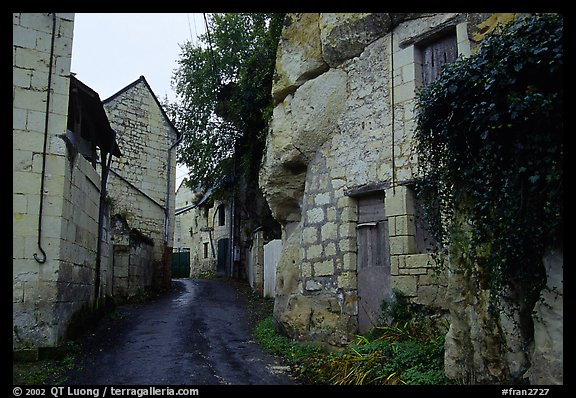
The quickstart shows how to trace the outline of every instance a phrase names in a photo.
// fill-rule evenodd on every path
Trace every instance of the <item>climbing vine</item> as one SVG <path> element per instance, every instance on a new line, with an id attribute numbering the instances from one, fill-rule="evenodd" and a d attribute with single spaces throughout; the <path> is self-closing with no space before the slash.
<path id="1" fill-rule="evenodd" d="M 454 246 L 461 245 L 457 251 L 486 276 L 485 287 L 497 291 L 514 284 L 531 287 L 533 295 L 539 293 L 545 279 L 542 258 L 546 249 L 562 243 L 563 197 L 563 20 L 561 15 L 547 14 L 520 18 L 499 28 L 485 38 L 475 55 L 446 66 L 437 80 L 420 91 L 417 98 L 417 125 L 414 144 L 419 166 L 419 179 L 416 187 L 430 231 L 444 250 L 454 254 Z"/>

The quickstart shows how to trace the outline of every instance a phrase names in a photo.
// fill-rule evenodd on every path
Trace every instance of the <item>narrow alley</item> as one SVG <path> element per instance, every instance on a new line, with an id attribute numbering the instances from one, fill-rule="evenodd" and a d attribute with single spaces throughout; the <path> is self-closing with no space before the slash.
<path id="1" fill-rule="evenodd" d="M 252 339 L 246 316 L 246 299 L 230 285 L 220 280 L 174 280 L 172 292 L 152 302 L 119 306 L 114 317 L 102 320 L 95 331 L 85 338 L 84 351 L 78 368 L 68 374 L 68 384 L 165 385 L 264 385 L 297 384 L 288 373 L 288 369 L 256 343 Z"/>

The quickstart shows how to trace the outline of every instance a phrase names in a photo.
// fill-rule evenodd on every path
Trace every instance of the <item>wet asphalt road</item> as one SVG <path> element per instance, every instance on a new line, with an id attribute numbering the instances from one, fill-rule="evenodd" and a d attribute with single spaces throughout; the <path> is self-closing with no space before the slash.
<path id="1" fill-rule="evenodd" d="M 263 385 L 298 384 L 288 375 L 288 369 L 253 341 L 245 315 L 245 297 L 225 282 L 217 280 L 174 280 L 172 292 L 152 302 L 141 304 L 133 304 L 117 307 L 115 318 L 102 320 L 94 331 L 86 337 L 83 344 L 84 348 L 80 366 L 68 374 L 68 384 L 113 385 Z"/>

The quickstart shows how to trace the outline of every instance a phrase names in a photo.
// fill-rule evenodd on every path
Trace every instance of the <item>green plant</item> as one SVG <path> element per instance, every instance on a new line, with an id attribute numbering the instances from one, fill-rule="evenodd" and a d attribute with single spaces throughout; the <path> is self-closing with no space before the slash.
<path id="1" fill-rule="evenodd" d="M 444 340 L 442 335 L 420 339 L 413 338 L 417 333 L 412 330 L 413 323 L 409 322 L 402 325 L 395 325 L 384 327 L 378 332 L 378 337 L 368 336 L 358 336 L 355 344 L 341 350 L 331 350 L 318 343 L 305 343 L 293 341 L 277 333 L 271 317 L 268 317 L 257 325 L 254 333 L 255 339 L 271 353 L 281 356 L 304 382 L 308 384 L 358 385 L 371 384 L 446 384 L 447 380 L 443 373 L 443 344 Z"/>
<path id="2" fill-rule="evenodd" d="M 561 15 L 547 14 L 518 19 L 487 36 L 476 54 L 446 66 L 438 79 L 420 92 L 417 99 L 417 123 L 414 146 L 418 159 L 420 177 L 415 190 L 421 201 L 429 230 L 444 249 L 436 256 L 438 266 L 442 266 L 446 254 L 461 267 L 477 274 L 481 289 L 489 289 L 494 296 L 512 292 L 523 299 L 527 308 L 531 308 L 544 284 L 545 276 L 541 258 L 548 247 L 562 244 L 563 201 L 563 19 Z"/>
<path id="3" fill-rule="evenodd" d="M 77 366 L 77 360 L 81 350 L 80 344 L 70 339 L 60 348 L 53 351 L 52 356 L 44 358 L 31 362 L 13 361 L 13 385 L 58 385 L 63 384 L 66 380 L 65 373 Z"/>

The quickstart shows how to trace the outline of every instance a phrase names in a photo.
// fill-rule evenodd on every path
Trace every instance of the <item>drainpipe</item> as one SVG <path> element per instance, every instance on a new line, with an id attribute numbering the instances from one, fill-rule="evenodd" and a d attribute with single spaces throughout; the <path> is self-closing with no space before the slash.
<path id="1" fill-rule="evenodd" d="M 163 272 L 163 277 L 164 287 L 167 288 L 168 286 L 168 243 L 169 221 L 169 205 L 171 186 L 171 151 L 183 140 L 183 135 L 179 135 L 181 136 L 170 146 L 168 150 L 167 167 L 167 180 L 166 197 L 166 201 L 164 211 L 164 237 L 163 260 L 163 265 L 164 267 Z"/>
<path id="2" fill-rule="evenodd" d="M 51 93 L 51 87 L 52 73 L 53 59 L 55 44 L 56 13 L 52 13 L 53 21 L 51 43 L 51 47 L 49 61 L 48 81 L 45 120 L 45 126 L 42 159 L 41 183 L 40 192 L 40 199 L 38 221 L 38 229 L 37 246 L 43 257 L 39 258 L 37 253 L 32 254 L 34 258 L 38 263 L 42 264 L 46 262 L 46 254 L 41 245 L 42 227 L 43 204 L 45 177 L 45 171 L 48 133 L 49 116 Z"/>
<path id="3" fill-rule="evenodd" d="M 390 80 L 391 84 L 390 96 L 391 100 L 391 122 L 392 148 L 391 146 L 392 154 L 392 180 L 391 178 L 393 194 L 395 194 L 396 180 L 395 150 L 395 114 L 394 106 L 395 104 L 394 89 L 395 91 L 394 82 L 394 25 L 392 22 L 392 26 L 390 34 L 390 49 L 391 71 L 391 76 Z M 389 14 L 390 18 L 392 16 Z"/>
<path id="4" fill-rule="evenodd" d="M 102 148 L 100 148 L 102 159 L 101 165 L 102 169 L 101 184 L 99 201 L 98 224 L 98 231 L 96 255 L 95 276 L 95 305 L 98 310 L 99 305 L 101 278 L 101 252 L 103 229 L 104 210 L 105 208 L 106 186 L 112 159 L 112 154 L 115 142 L 116 132 L 112 129 L 112 138 L 110 146 L 110 153 L 103 152 Z"/>
<path id="5" fill-rule="evenodd" d="M 235 202 L 236 198 L 235 194 L 236 172 L 236 147 L 233 157 L 232 185 L 231 199 L 230 202 L 230 230 L 229 265 L 229 277 L 234 277 L 234 265 L 235 239 Z"/>

